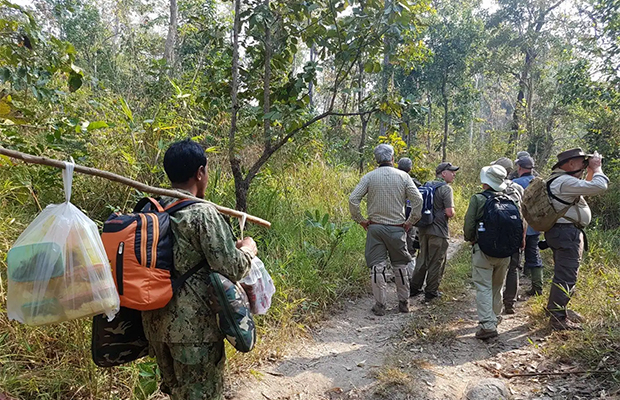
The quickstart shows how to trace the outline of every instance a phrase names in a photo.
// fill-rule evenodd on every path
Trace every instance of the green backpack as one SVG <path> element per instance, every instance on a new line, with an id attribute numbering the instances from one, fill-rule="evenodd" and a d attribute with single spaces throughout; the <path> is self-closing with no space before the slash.
<path id="1" fill-rule="evenodd" d="M 250 310 L 250 303 L 246 293 L 239 283 L 234 283 L 223 275 L 216 272 L 211 272 L 208 277 L 210 285 L 208 295 L 210 309 L 215 313 L 218 326 L 220 330 L 235 349 L 241 352 L 248 352 L 252 350 L 256 342 L 256 328 Z"/>

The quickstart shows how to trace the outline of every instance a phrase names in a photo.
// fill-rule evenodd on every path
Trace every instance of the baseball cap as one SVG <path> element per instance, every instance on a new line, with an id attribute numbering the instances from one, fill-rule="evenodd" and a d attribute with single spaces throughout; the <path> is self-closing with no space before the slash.
<path id="1" fill-rule="evenodd" d="M 533 157 L 526 156 L 519 158 L 516 162 L 516 164 L 522 168 L 526 169 L 530 169 L 534 168 L 535 164 L 533 159 L 531 158 Z"/>
<path id="2" fill-rule="evenodd" d="M 453 171 L 457 171 L 461 168 L 457 166 L 453 166 L 450 162 L 441 162 L 436 168 L 436 174 L 440 174 L 442 172 L 446 170 Z"/>

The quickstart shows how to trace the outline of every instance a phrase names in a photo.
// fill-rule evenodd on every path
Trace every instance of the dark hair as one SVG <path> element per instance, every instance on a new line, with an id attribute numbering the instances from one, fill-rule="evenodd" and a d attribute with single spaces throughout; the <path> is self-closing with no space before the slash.
<path id="1" fill-rule="evenodd" d="M 186 139 L 172 144 L 167 150 L 164 156 L 164 169 L 169 179 L 173 183 L 184 183 L 193 177 L 201 166 L 206 166 L 207 160 L 204 150 L 199 144 L 190 139 Z"/>

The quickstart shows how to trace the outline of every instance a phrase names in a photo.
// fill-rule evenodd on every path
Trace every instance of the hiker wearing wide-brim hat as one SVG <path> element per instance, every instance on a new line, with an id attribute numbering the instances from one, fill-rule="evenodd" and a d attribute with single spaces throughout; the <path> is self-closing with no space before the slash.
<path id="1" fill-rule="evenodd" d="M 472 279 L 476 288 L 476 301 L 479 326 L 476 337 L 480 339 L 487 339 L 498 335 L 497 327 L 502 309 L 502 289 L 511 257 L 522 245 L 524 231 L 519 209 L 515 201 L 505 194 L 507 173 L 504 167 L 497 164 L 483 167 L 480 173 L 480 178 L 484 191 L 471 197 L 465 218 L 464 231 L 465 240 L 473 244 L 472 255 Z M 494 241 L 497 245 L 490 245 Z"/>
<path id="2" fill-rule="evenodd" d="M 547 306 L 547 310 L 550 315 L 550 327 L 555 330 L 580 329 L 576 322 L 571 320 L 571 313 L 566 309 L 576 284 L 578 271 L 584 248 L 587 252 L 587 239 L 583 230 L 591 221 L 591 211 L 583 196 L 596 195 L 607 190 L 609 179 L 603 172 L 601 166 L 602 157 L 596 152 L 592 154 L 587 154 L 579 147 L 559 153 L 557 157 L 558 161 L 555 165 L 550 179 L 549 190 L 553 205 L 556 210 L 568 208 L 563 217 L 558 219 L 551 229 L 544 233 L 547 243 L 554 253 L 554 274 Z M 581 178 L 585 169 L 587 173 L 585 180 Z"/>
<path id="3" fill-rule="evenodd" d="M 517 251 L 511 255 L 509 267 L 508 267 L 503 295 L 504 311 L 507 314 L 514 314 L 518 294 L 519 280 L 519 268 L 521 261 L 521 251 Z M 510 178 L 503 181 L 506 185 L 505 191 L 506 195 L 512 199 L 516 204 L 520 205 L 524 192 L 524 188 L 515 183 Z M 490 163 L 493 165 L 499 165 L 505 168 L 510 177 L 514 167 L 513 161 L 506 157 L 502 157 Z M 522 154 L 522 151 L 517 154 Z"/>

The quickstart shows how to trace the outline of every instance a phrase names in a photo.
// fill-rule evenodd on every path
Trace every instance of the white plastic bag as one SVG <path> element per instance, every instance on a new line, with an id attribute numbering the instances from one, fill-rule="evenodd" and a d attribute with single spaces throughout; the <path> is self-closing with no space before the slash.
<path id="1" fill-rule="evenodd" d="M 7 255 L 8 279 L 7 309 L 9 318 L 32 325 L 39 325 L 59 322 L 104 313 L 111 319 L 119 310 L 120 302 L 114 283 L 109 263 L 95 223 L 70 202 L 74 163 L 66 163 L 63 175 L 66 203 L 47 206 L 19 237 Z"/>
<path id="2" fill-rule="evenodd" d="M 266 314 L 271 304 L 271 299 L 276 290 L 272 279 L 265 267 L 263 263 L 257 256 L 252 259 L 251 269 L 247 276 L 240 281 L 246 292 L 250 301 L 251 309 L 250 308 L 251 313 L 257 315 Z"/>

